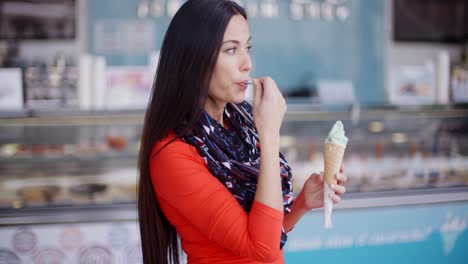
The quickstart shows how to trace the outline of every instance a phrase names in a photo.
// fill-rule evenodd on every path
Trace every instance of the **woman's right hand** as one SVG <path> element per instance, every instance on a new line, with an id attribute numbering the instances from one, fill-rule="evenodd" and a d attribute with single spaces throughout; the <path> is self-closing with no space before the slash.
<path id="1" fill-rule="evenodd" d="M 279 134 L 283 118 L 286 111 L 286 103 L 274 80 L 269 77 L 261 77 L 254 80 L 253 118 L 260 138 L 264 137 L 271 138 L 269 137 L 279 138 Z"/>
<path id="2" fill-rule="evenodd" d="M 260 159 L 261 159 L 256 190 L 255 199 L 259 202 L 271 207 L 282 212 L 283 210 L 283 201 L 281 177 L 279 176 L 280 168 L 279 155 L 278 155 L 280 144 L 280 129 L 283 117 L 286 111 L 286 103 L 275 82 L 269 77 L 262 77 L 254 80 L 253 119 L 258 132 L 260 144 L 261 144 Z"/>

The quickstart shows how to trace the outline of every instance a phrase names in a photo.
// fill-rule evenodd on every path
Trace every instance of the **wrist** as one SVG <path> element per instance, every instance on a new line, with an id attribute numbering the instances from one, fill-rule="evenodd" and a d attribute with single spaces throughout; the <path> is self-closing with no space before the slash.
<path id="1" fill-rule="evenodd" d="M 284 227 L 287 232 L 291 231 L 299 220 L 305 215 L 308 211 L 305 205 L 305 200 L 302 191 L 294 200 L 290 213 L 285 215 L 285 218 Z"/>
<path id="2" fill-rule="evenodd" d="M 266 132 L 264 133 L 259 133 L 259 137 L 260 143 L 276 146 L 276 145 L 279 146 L 280 141 L 280 137 L 279 133 L 271 132 Z"/>
<path id="3" fill-rule="evenodd" d="M 302 214 L 304 214 L 310 210 L 307 208 L 305 199 L 303 191 L 301 189 L 301 191 L 294 201 L 294 205 L 293 205 L 298 212 Z"/>

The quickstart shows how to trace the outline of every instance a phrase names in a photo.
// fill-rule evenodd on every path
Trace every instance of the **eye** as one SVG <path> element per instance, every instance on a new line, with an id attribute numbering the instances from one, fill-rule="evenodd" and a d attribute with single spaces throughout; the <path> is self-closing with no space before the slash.
<path id="1" fill-rule="evenodd" d="M 236 50 L 236 47 L 234 47 L 232 48 L 226 49 L 225 52 L 230 55 L 234 55 Z"/>
<path id="2" fill-rule="evenodd" d="M 248 45 L 246 49 L 248 53 L 249 51 L 250 53 L 250 51 L 252 47 L 252 45 Z"/>

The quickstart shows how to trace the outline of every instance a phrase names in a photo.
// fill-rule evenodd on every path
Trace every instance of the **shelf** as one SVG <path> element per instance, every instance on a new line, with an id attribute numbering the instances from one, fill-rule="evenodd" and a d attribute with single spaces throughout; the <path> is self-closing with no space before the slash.
<path id="1" fill-rule="evenodd" d="M 382 105 L 373 107 L 369 106 L 363 107 L 359 107 L 348 105 L 338 105 L 296 104 L 288 104 L 288 109 L 284 120 L 291 121 L 320 121 L 343 120 L 352 120 L 356 121 L 363 120 L 381 119 L 391 113 L 393 118 L 423 117 L 432 118 L 441 118 L 464 117 L 468 116 L 468 107 L 457 108 L 449 105 L 413 106 L 399 107 Z M 89 110 L 67 109 L 61 109 L 59 110 L 29 110 L 7 111 L 0 112 L 0 126 L 74 126 L 97 125 L 142 125 L 145 113 L 143 109 L 123 110 Z"/>
<path id="2" fill-rule="evenodd" d="M 389 106 L 367 107 L 363 108 L 350 106 L 345 109 L 339 107 L 327 106 L 318 107 L 318 106 L 303 104 L 295 104 L 293 105 L 288 105 L 288 110 L 285 117 L 286 121 L 316 121 L 345 120 L 350 120 L 354 121 L 365 120 L 383 119 L 389 115 L 394 119 L 409 118 L 409 117 L 418 118 L 447 118 L 468 117 L 468 108 L 462 108 L 458 109 L 450 106 L 443 106 L 439 105 L 429 106 L 415 106 L 399 107 Z"/>
<path id="3" fill-rule="evenodd" d="M 107 152 L 100 154 L 92 154 L 76 156 L 75 155 L 51 156 L 32 155 L 26 156 L 22 156 L 0 157 L 0 164 L 16 164 L 14 165 L 23 164 L 28 164 L 32 165 L 41 164 L 52 164 L 69 163 L 94 162 L 98 163 L 110 160 L 136 160 L 138 157 L 138 153 L 133 153 L 123 152 L 119 153 Z"/>
<path id="4" fill-rule="evenodd" d="M 73 126 L 96 125 L 135 125 L 142 124 L 144 117 L 144 110 L 109 110 L 95 111 L 73 110 L 47 111 L 31 111 L 33 110 L 22 113 L 15 113 L 10 116 L 10 112 L 0 114 L 0 126 Z"/>

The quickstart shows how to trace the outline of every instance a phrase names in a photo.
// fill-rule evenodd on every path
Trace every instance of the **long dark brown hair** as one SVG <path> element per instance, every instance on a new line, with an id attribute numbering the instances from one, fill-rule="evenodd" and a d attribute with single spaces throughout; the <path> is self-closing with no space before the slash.
<path id="1" fill-rule="evenodd" d="M 149 169 L 150 156 L 155 143 L 168 135 L 169 131 L 174 131 L 178 137 L 182 137 L 185 133 L 191 129 L 201 116 L 207 96 L 209 83 L 221 46 L 226 28 L 232 16 L 239 14 L 247 18 L 244 10 L 236 2 L 225 0 L 188 0 L 175 15 L 170 24 L 163 40 L 158 67 L 152 89 L 151 97 L 146 112 L 142 134 L 139 161 L 138 210 L 142 250 L 144 263 L 158 264 L 179 263 L 180 250 L 176 231 L 162 212 L 157 202 L 151 180 Z"/>

